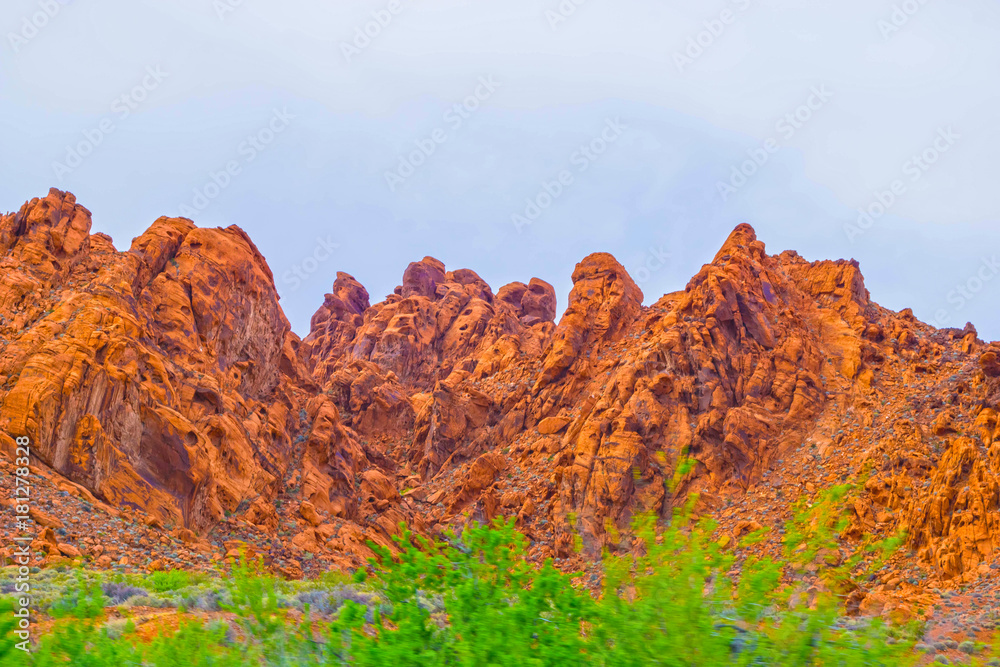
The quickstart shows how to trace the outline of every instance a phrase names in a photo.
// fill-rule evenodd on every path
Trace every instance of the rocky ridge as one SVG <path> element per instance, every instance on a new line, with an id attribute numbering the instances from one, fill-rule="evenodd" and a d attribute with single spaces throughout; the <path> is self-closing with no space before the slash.
<path id="1" fill-rule="evenodd" d="M 770 256 L 750 226 L 741 224 L 685 288 L 644 307 L 642 291 L 613 256 L 596 252 L 577 264 L 566 310 L 557 321 L 555 290 L 541 279 L 506 285 L 495 291 L 470 269 L 450 270 L 432 257 L 410 264 L 394 293 L 375 305 L 355 278 L 340 272 L 302 341 L 290 331 L 264 258 L 240 228 L 199 229 L 189 220 L 162 218 L 122 253 L 102 234 L 90 234 L 91 216 L 70 194 L 55 191 L 0 219 L 0 448 L 13 452 L 12 434 L 32 437 L 41 475 L 111 518 L 116 511 L 209 559 L 247 545 L 285 574 L 359 565 L 368 554 L 366 540 L 389 544 L 401 521 L 427 536 L 468 521 L 515 515 L 535 558 L 554 557 L 562 567 L 590 567 L 602 551 L 629 551 L 629 523 L 637 511 L 668 515 L 696 492 L 698 512 L 716 517 L 726 544 L 761 524 L 777 529 L 759 548 L 775 549 L 792 504 L 835 483 L 854 482 L 853 521 L 843 543 L 906 529 L 908 550 L 857 600 L 861 608 L 887 613 L 927 613 L 936 588 L 989 581 L 1000 536 L 1000 346 L 979 340 L 974 328 L 938 330 L 872 302 L 856 261 L 807 261 L 791 251 Z M 36 547 L 50 559 L 101 556 L 45 533 Z M 148 554 L 134 563 L 147 568 L 155 559 Z"/>

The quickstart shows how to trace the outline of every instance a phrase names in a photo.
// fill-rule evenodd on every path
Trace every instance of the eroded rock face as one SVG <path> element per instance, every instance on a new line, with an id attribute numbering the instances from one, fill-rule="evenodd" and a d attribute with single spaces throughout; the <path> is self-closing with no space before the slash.
<path id="1" fill-rule="evenodd" d="M 553 508 L 554 520 L 580 533 L 589 552 L 612 546 L 606 540 L 608 522 L 623 530 L 636 510 L 667 513 L 677 500 L 696 490 L 710 506 L 721 495 L 739 493 L 753 483 L 808 429 L 824 400 L 819 374 L 825 342 L 810 329 L 808 298 L 776 258 L 769 257 L 749 226 L 739 226 L 710 265 L 705 266 L 682 293 L 666 296 L 649 309 L 639 309 L 632 280 L 622 280 L 617 270 L 589 272 L 583 263 L 574 275 L 574 292 L 602 296 L 573 318 L 564 317 L 559 327 L 569 326 L 562 349 L 555 343 L 535 386 L 532 420 L 562 416 L 571 418 L 561 442 L 563 466 L 555 472 L 561 481 Z M 604 272 L 609 289 L 603 293 L 590 284 Z M 605 325 L 604 312 L 615 312 L 615 326 Z M 676 473 L 686 459 L 688 471 L 678 478 Z M 562 521 L 563 517 L 576 517 L 575 526 Z"/>
<path id="2" fill-rule="evenodd" d="M 622 265 L 605 252 L 587 256 L 576 267 L 566 309 L 557 323 L 554 288 L 537 278 L 492 289 L 477 273 L 425 258 L 408 266 L 396 291 L 377 304 L 351 275 L 339 273 L 303 341 L 290 332 L 264 259 L 242 229 L 199 229 L 188 219 L 160 218 L 123 253 L 103 234 L 90 234 L 91 216 L 70 194 L 55 191 L 0 219 L 0 450 L 12 451 L 11 434 L 29 434 L 41 460 L 103 504 L 141 510 L 154 522 L 183 526 L 191 540 L 248 526 L 273 539 L 272 553 L 319 553 L 329 566 L 353 566 L 369 555 L 367 540 L 389 546 L 400 522 L 425 535 L 462 522 L 511 515 L 534 542 L 531 557 L 592 558 L 602 549 L 629 550 L 628 527 L 637 511 L 666 515 L 696 492 L 699 511 L 730 517 L 726 544 L 768 521 L 763 504 L 735 517 L 720 509 L 738 502 L 784 503 L 774 490 L 808 469 L 809 480 L 786 500 L 852 479 L 858 483 L 848 541 L 905 530 L 910 548 L 940 579 L 965 581 L 995 559 L 1000 536 L 1000 347 L 980 342 L 974 327 L 936 331 L 905 310 L 896 314 L 872 302 L 854 261 L 807 261 L 791 251 L 770 256 L 749 225 L 740 225 L 685 288 L 643 307 L 643 294 Z M 290 560 L 278 571 L 301 575 L 301 561 Z"/>
<path id="3" fill-rule="evenodd" d="M 520 520 L 553 554 L 567 556 L 579 534 L 588 553 L 594 554 L 641 509 L 665 514 L 692 491 L 699 491 L 708 506 L 753 484 L 809 431 L 826 398 L 820 371 L 831 357 L 853 378 L 864 372 L 863 335 L 879 316 L 869 302 L 857 265 L 850 262 L 807 263 L 792 252 L 772 258 L 748 225 L 741 225 L 683 292 L 665 296 L 650 308 L 642 307 L 643 295 L 624 268 L 606 252 L 588 256 L 575 268 L 568 306 L 557 327 L 549 323 L 554 296 L 549 285 L 536 281 L 506 285 L 495 294 L 472 272 L 450 272 L 430 258 L 410 265 L 399 292 L 367 310 L 353 342 L 340 360 L 314 363 L 314 381 L 331 389 L 364 435 L 390 434 L 405 441 L 412 420 L 412 441 L 395 455 L 429 491 L 420 494 L 445 506 L 430 515 L 443 524 L 466 510 L 487 519 L 518 498 L 531 497 L 538 506 Z M 483 483 L 478 462 L 499 452 L 495 475 Z M 303 345 L 322 350 L 329 335 L 316 326 Z"/>
<path id="4" fill-rule="evenodd" d="M 480 380 L 528 359 L 540 356 L 554 329 L 555 295 L 552 286 L 538 279 L 503 286 L 496 295 L 477 273 L 467 269 L 449 271 L 436 259 L 426 258 L 407 267 L 401 287 L 384 301 L 360 312 L 329 306 L 338 300 L 331 295 L 313 319 L 312 330 L 300 348 L 307 365 L 313 369 L 313 379 L 334 397 L 354 429 L 367 438 L 384 442 L 408 440 L 406 466 L 425 478 L 438 472 L 448 462 L 466 461 L 495 446 L 491 435 L 509 397 L 488 396 L 463 381 L 474 376 Z M 342 273 L 334 287 L 335 295 L 348 289 Z M 353 331 L 350 341 L 342 334 Z"/>
<path id="5" fill-rule="evenodd" d="M 364 322 L 364 314 L 370 306 L 368 292 L 349 274 L 338 272 L 331 294 L 327 294 L 323 305 L 314 315 L 311 321 L 311 331 L 315 332 L 314 341 L 318 341 L 316 345 L 307 346 L 304 359 L 310 370 L 314 370 L 317 363 L 322 364 L 318 372 L 324 376 L 329 372 L 325 363 L 343 358 L 347 351 L 347 346 L 352 343 L 358 330 Z"/>
<path id="6" fill-rule="evenodd" d="M 629 545 L 620 541 L 636 511 L 666 514 L 697 491 L 700 511 L 713 511 L 763 484 L 765 476 L 807 443 L 835 460 L 851 460 L 844 430 L 831 425 L 830 392 L 849 397 L 860 430 L 882 419 L 871 402 L 882 392 L 903 399 L 906 383 L 888 385 L 882 375 L 890 363 L 911 367 L 908 373 L 934 373 L 933 355 L 946 355 L 946 345 L 928 343 L 931 330 L 908 311 L 893 313 L 872 303 L 856 261 L 807 261 L 790 251 L 771 257 L 748 225 L 740 225 L 685 289 L 644 308 L 642 293 L 615 258 L 598 252 L 578 264 L 567 308 L 556 327 L 547 322 L 553 297 L 545 285 L 514 283 L 492 293 L 473 273 L 448 273 L 440 263 L 425 259 L 410 266 L 399 293 L 368 309 L 354 341 L 340 359 L 321 361 L 334 372 L 314 371 L 314 381 L 328 388 L 365 438 L 389 433 L 391 457 L 401 464 L 409 495 L 427 504 L 427 522 L 439 527 L 468 516 L 485 521 L 501 513 L 516 514 L 520 525 L 537 543 L 534 555 L 571 557 L 580 538 L 586 557 Z M 910 543 L 947 578 L 965 572 L 990 558 L 998 505 L 990 455 L 960 439 L 944 457 L 930 450 L 921 431 L 899 422 L 895 438 L 866 449 L 858 467 L 871 458 L 886 468 L 870 480 L 855 503 L 854 537 L 895 526 L 910 530 Z M 994 349 L 982 350 L 973 328 L 950 334 L 962 354 L 975 355 L 984 388 L 1000 374 Z M 962 437 L 961 408 L 942 412 L 926 427 L 942 437 Z M 982 409 L 975 424 L 987 445 L 997 438 L 996 412 Z M 461 345 L 446 345 L 458 328 L 471 323 Z M 397 357 L 378 353 L 394 340 Z M 914 481 L 926 480 L 927 492 L 915 492 Z M 309 339 L 320 341 L 324 334 L 315 328 Z"/>
<path id="7" fill-rule="evenodd" d="M 275 523 L 261 507 L 273 501 L 295 466 L 308 481 L 303 492 L 334 516 L 356 517 L 354 475 L 373 467 L 352 435 L 344 430 L 335 407 L 308 402 L 308 372 L 293 352 L 296 340 L 279 305 L 270 269 L 250 239 L 240 228 L 200 229 L 187 219 L 160 218 L 124 252 L 117 252 L 105 235 L 90 235 L 91 216 L 70 194 L 55 191 L 0 219 L 3 281 L 0 298 L 3 345 L 0 355 L 0 406 L 5 434 L 28 434 L 41 461 L 114 506 L 138 508 L 164 521 L 206 531 L 230 514 L 254 504 L 253 519 Z M 345 313 L 355 306 L 348 293 Z"/>
<path id="8" fill-rule="evenodd" d="M 622 266 L 608 253 L 595 253 L 584 259 L 575 269 L 573 275 L 574 286 L 570 294 L 568 307 L 555 332 L 553 341 L 544 361 L 542 372 L 535 384 L 536 389 L 551 383 L 560 378 L 576 363 L 581 352 L 618 340 L 634 321 L 642 309 L 643 294 Z"/>
<path id="9" fill-rule="evenodd" d="M 90 214 L 69 195 L 53 191 L 48 197 L 30 202 L 17 214 L 5 217 L 5 276 L 12 276 L 3 299 L 9 341 L 0 358 L 0 374 L 6 377 L 1 403 L 7 432 L 32 435 L 38 455 L 60 473 L 83 484 L 114 505 L 131 505 L 202 529 L 237 507 L 249 490 L 274 492 L 284 467 L 281 456 L 289 450 L 289 400 L 282 400 L 278 368 L 289 327 L 278 305 L 271 274 L 259 252 L 240 229 L 200 230 L 187 220 L 161 218 L 124 253 L 117 252 L 106 238 L 89 236 Z M 30 284 L 35 299 L 17 298 L 22 285 Z"/>
<path id="10" fill-rule="evenodd" d="M 978 570 L 994 561 L 1000 546 L 1000 421 L 997 407 L 1000 402 L 1000 379 L 991 375 L 991 355 L 997 351 L 995 345 L 980 355 L 974 350 L 980 344 L 966 342 L 966 335 L 954 329 L 953 344 L 969 356 L 965 371 L 942 380 L 952 386 L 952 393 L 935 392 L 929 406 L 937 415 L 926 425 L 900 420 L 894 425 L 892 437 L 881 440 L 863 459 L 872 464 L 873 473 L 866 483 L 853 524 L 856 532 L 874 531 L 887 515 L 898 530 L 906 531 L 907 545 L 943 580 L 971 581 Z M 949 356 L 946 338 L 938 333 L 938 341 L 921 341 L 912 356 L 930 361 L 913 364 L 924 374 Z"/>

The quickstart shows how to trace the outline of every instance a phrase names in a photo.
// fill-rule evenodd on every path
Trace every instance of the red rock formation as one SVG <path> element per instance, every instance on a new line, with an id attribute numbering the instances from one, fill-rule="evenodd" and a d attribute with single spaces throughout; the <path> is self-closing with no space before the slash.
<path id="1" fill-rule="evenodd" d="M 696 489 L 708 499 L 744 490 L 802 437 L 824 402 L 820 371 L 826 357 L 835 356 L 852 379 L 862 368 L 860 337 L 873 314 L 856 264 L 846 262 L 806 263 L 793 253 L 769 258 L 750 227 L 742 224 L 683 292 L 666 296 L 650 308 L 642 308 L 642 293 L 614 257 L 598 252 L 578 264 L 567 309 L 555 330 L 548 322 L 553 306 L 551 288 L 539 282 L 504 286 L 495 297 L 473 272 L 449 272 L 432 258 L 410 265 L 396 294 L 364 312 L 364 324 L 357 326 L 353 314 L 333 319 L 324 305 L 303 347 L 317 383 L 329 387 L 362 434 L 405 437 L 412 425 L 413 440 L 401 462 L 412 466 L 422 482 L 445 492 L 425 494 L 446 505 L 432 517 L 443 522 L 468 507 L 487 517 L 495 511 L 499 498 L 526 493 L 545 503 L 527 522 L 546 522 L 557 553 L 573 544 L 572 534 L 579 533 L 591 551 L 605 545 L 607 521 L 623 529 L 636 509 L 667 513 L 677 499 Z M 491 479 L 487 485 L 440 481 L 445 472 L 499 450 L 513 449 L 525 467 L 518 486 Z M 673 480 L 682 456 L 697 463 L 682 479 Z M 352 343 L 343 343 L 341 333 L 352 326 L 357 333 Z M 510 470 L 512 458 L 498 459 L 497 470 Z M 322 355 L 338 346 L 345 351 L 339 359 Z"/>
<path id="2" fill-rule="evenodd" d="M 342 427 L 336 408 L 321 396 L 309 399 L 308 373 L 294 354 L 296 340 L 281 309 L 270 270 L 252 242 L 240 228 L 199 229 L 186 219 L 160 218 L 126 252 L 117 252 L 104 235 L 89 235 L 91 215 L 69 195 L 55 190 L 0 220 L 3 281 L 0 294 L 3 347 L 0 356 L 0 407 L 4 434 L 29 435 L 38 458 L 113 506 L 138 508 L 165 521 L 204 531 L 253 502 L 255 516 L 285 488 L 285 479 L 298 465 L 305 495 L 330 515 L 357 518 L 354 476 L 372 467 L 356 438 Z"/>
<path id="3" fill-rule="evenodd" d="M 504 287 L 490 300 L 488 288 L 472 278 L 477 293 L 464 296 L 493 306 L 472 320 L 481 323 L 456 353 L 446 353 L 441 341 L 455 321 L 446 296 L 458 292 L 439 262 L 428 260 L 411 265 L 397 294 L 367 312 L 353 344 L 342 346 L 362 356 L 363 367 L 349 354 L 313 365 L 317 383 L 332 387 L 368 436 L 386 433 L 404 441 L 412 426 L 413 443 L 391 455 L 418 473 L 407 482 L 422 485 L 412 495 L 430 503 L 430 521 L 445 524 L 470 509 L 474 518 L 487 519 L 502 511 L 517 513 L 523 529 L 542 544 L 536 554 L 570 556 L 579 537 L 587 555 L 616 545 L 635 512 L 650 510 L 665 515 L 692 492 L 699 491 L 703 509 L 710 510 L 754 487 L 809 438 L 825 440 L 821 421 L 831 387 L 845 387 L 862 403 L 878 388 L 877 371 L 889 358 L 913 361 L 927 354 L 922 325 L 907 310 L 897 315 L 872 304 L 856 262 L 807 262 L 792 251 L 770 257 L 749 226 L 741 224 L 686 288 L 644 309 L 640 290 L 612 256 L 598 253 L 578 264 L 567 309 L 555 330 L 524 328 L 533 312 L 525 303 L 531 288 L 520 283 Z M 388 332 L 396 342 L 401 321 L 412 327 L 397 356 L 378 354 Z M 919 451 L 908 458 L 911 469 L 927 475 L 936 464 Z M 984 377 L 994 372 L 995 357 L 986 351 L 980 358 Z M 975 332 L 963 332 L 961 344 L 966 354 L 975 348 Z M 862 498 L 857 506 L 874 517 L 878 505 Z M 934 523 L 932 542 L 953 533 Z M 952 490 L 957 481 L 943 473 L 941 486 Z M 996 423 L 983 416 L 981 429 L 992 432 Z M 324 333 L 315 327 L 307 341 L 322 340 Z M 364 390 L 346 392 L 349 377 Z M 950 538 L 982 543 L 982 535 Z M 517 511 L 530 496 L 531 512 Z M 463 316 L 486 310 L 478 303 Z M 436 361 L 419 369 L 429 353 Z M 379 390 L 392 400 L 373 400 Z M 322 368 L 341 368 L 324 377 Z M 954 467 L 946 456 L 939 465 Z"/>
<path id="4" fill-rule="evenodd" d="M 1000 348 L 979 342 L 975 328 L 935 331 L 906 311 L 892 313 L 871 301 L 856 261 L 807 261 L 790 251 L 770 256 L 749 225 L 740 225 L 685 288 L 643 307 L 643 294 L 618 261 L 601 252 L 578 263 L 568 304 L 557 326 L 555 290 L 537 278 L 492 289 L 471 269 L 452 270 L 431 257 L 409 264 L 396 291 L 375 305 L 355 278 L 340 272 L 303 341 L 290 332 L 263 256 L 239 228 L 199 229 L 189 220 L 162 218 L 122 253 L 103 234 L 90 235 L 90 214 L 69 195 L 55 191 L 0 219 L 0 410 L 0 432 L 30 435 L 40 459 L 102 504 L 131 507 L 206 535 L 249 527 L 275 541 L 257 548 L 272 554 L 316 552 L 332 565 L 349 566 L 369 554 L 366 540 L 387 544 L 402 520 L 423 534 L 463 521 L 511 514 L 533 541 L 533 557 L 577 558 L 629 547 L 628 525 L 640 510 L 666 515 L 693 493 L 699 493 L 698 511 L 722 516 L 727 545 L 754 527 L 777 524 L 777 509 L 833 483 L 857 481 L 848 541 L 905 529 L 909 545 L 939 581 L 966 580 L 993 559 L 1000 544 Z M 39 544 L 58 559 L 74 547 L 43 539 Z M 283 557 L 279 571 L 301 575 L 302 559 Z M 889 588 L 862 605 L 888 601 Z M 10 437 L 1 435 L 0 449 L 12 450 Z"/>
<path id="5" fill-rule="evenodd" d="M 278 366 L 289 327 L 279 307 L 271 275 L 261 255 L 240 229 L 198 230 L 187 220 L 161 218 L 124 253 L 117 253 L 106 238 L 89 236 L 90 214 L 70 196 L 53 190 L 46 199 L 30 201 L 18 214 L 4 217 L 5 275 L 15 278 L 5 284 L 3 300 L 12 339 L 0 359 L 0 373 L 9 379 L 1 398 L 6 432 L 30 434 L 40 457 L 61 473 L 81 483 L 115 505 L 129 504 L 202 529 L 234 509 L 248 492 L 274 491 L 282 470 L 281 455 L 288 451 L 289 401 L 280 399 Z M 26 285 L 36 298 L 26 302 Z"/>
<path id="6" fill-rule="evenodd" d="M 963 335 L 957 334 L 957 347 L 970 357 L 963 373 L 950 376 L 943 384 L 953 384 L 954 394 L 930 394 L 929 408 L 936 417 L 928 418 L 929 425 L 914 426 L 909 420 L 897 422 L 894 428 L 895 438 L 882 440 L 865 458 L 876 464 L 874 473 L 865 485 L 861 501 L 872 508 L 870 514 L 891 513 L 898 528 L 906 531 L 908 544 L 936 575 L 945 580 L 958 578 L 966 582 L 982 567 L 994 560 L 1000 547 L 1000 426 L 997 409 L 1000 398 L 1000 379 L 991 376 L 994 348 L 976 356 Z M 945 358 L 949 356 L 938 333 L 939 342 L 919 343 L 919 357 Z M 940 361 L 918 365 L 927 374 Z M 872 520 L 866 524 L 860 515 L 856 521 L 863 528 L 874 529 Z"/>
<path id="7" fill-rule="evenodd" d="M 438 471 L 451 456 L 464 461 L 494 446 L 485 430 L 495 424 L 503 404 L 467 385 L 456 391 L 456 384 L 475 373 L 477 381 L 515 364 L 526 356 L 537 357 L 552 334 L 555 299 L 553 287 L 538 279 L 504 286 L 496 295 L 478 275 L 466 268 L 448 273 L 440 261 L 427 257 L 408 266 L 401 286 L 383 302 L 360 310 L 341 307 L 340 303 L 362 304 L 363 289 L 346 274 L 338 274 L 333 293 L 313 318 L 311 334 L 302 343 L 301 353 L 315 380 L 332 394 L 356 431 L 371 439 L 412 439 L 407 462 L 424 476 Z M 477 430 L 478 440 L 467 436 Z"/>

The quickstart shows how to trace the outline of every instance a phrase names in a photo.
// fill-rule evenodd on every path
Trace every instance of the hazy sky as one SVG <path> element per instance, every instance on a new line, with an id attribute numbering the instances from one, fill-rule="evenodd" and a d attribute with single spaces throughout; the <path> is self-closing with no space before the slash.
<path id="1" fill-rule="evenodd" d="M 202 226 L 238 225 L 247 230 L 270 263 L 293 329 L 302 335 L 339 269 L 355 275 L 378 301 L 398 284 L 407 263 L 432 254 L 453 269 L 471 267 L 493 286 L 537 276 L 554 284 L 563 309 L 574 264 L 592 251 L 611 251 L 630 271 L 651 303 L 665 292 L 681 289 L 739 222 L 751 223 L 772 253 L 794 248 L 808 259 L 857 258 L 875 301 L 946 327 L 975 323 L 983 338 L 1000 340 L 1000 201 L 996 185 L 1000 152 L 1000 6 L 993 0 L 712 1 L 695 3 L 670 0 L 444 0 L 323 3 L 298 0 L 4 0 L 0 13 L 0 210 L 9 211 L 54 186 L 73 192 L 94 214 L 94 231 L 107 232 L 122 250 L 159 215 L 186 215 Z"/>

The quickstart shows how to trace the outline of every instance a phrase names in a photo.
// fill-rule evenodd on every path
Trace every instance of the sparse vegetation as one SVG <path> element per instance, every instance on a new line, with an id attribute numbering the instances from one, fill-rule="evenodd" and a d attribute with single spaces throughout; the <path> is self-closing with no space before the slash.
<path id="1" fill-rule="evenodd" d="M 218 578 L 175 571 L 105 578 L 90 572 L 38 573 L 44 593 L 39 608 L 52 619 L 28 656 L 13 648 L 8 599 L 0 618 L 5 637 L 0 646 L 0 664 L 99 666 L 318 665 L 623 665 L 806 665 L 843 666 L 916 664 L 918 628 L 889 626 L 878 619 L 846 619 L 840 589 L 866 575 L 898 541 L 861 545 L 859 558 L 845 559 L 829 570 L 828 585 L 806 592 L 794 573 L 806 562 L 829 564 L 842 523 L 838 513 L 846 488 L 837 487 L 811 506 L 803 505 L 786 528 L 782 560 L 744 556 L 741 562 L 714 541 L 711 521 L 693 522 L 683 510 L 663 529 L 650 517 L 639 517 L 634 526 L 637 556 L 605 556 L 600 593 L 574 584 L 575 576 L 558 570 L 549 561 L 538 569 L 525 559 L 527 540 L 515 530 L 513 520 L 472 527 L 440 544 L 423 541 L 403 531 L 397 555 L 377 546 L 370 573 L 360 569 L 350 581 L 340 572 L 311 581 L 287 582 L 265 573 L 258 563 L 243 559 Z M 153 619 L 133 617 L 135 608 L 168 607 L 170 611 Z M 743 548 L 764 538 L 764 530 L 743 538 Z M 986 665 L 988 651 L 976 651 L 969 659 Z M 738 583 L 729 580 L 735 566 L 741 574 Z"/>

